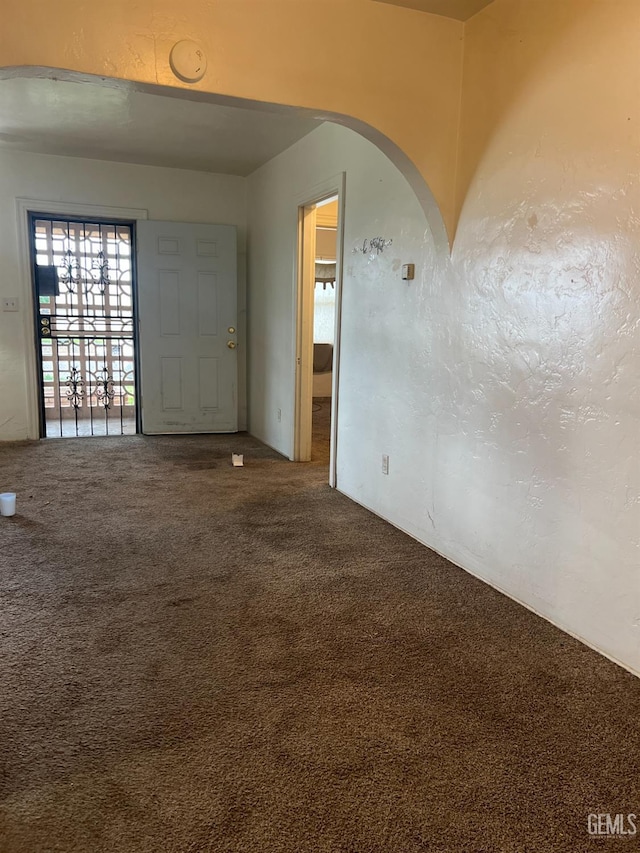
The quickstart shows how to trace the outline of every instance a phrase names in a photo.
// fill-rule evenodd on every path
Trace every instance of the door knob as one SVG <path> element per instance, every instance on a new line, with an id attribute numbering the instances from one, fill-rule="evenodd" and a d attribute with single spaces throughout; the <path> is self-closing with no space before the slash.
<path id="1" fill-rule="evenodd" d="M 227 344 L 228 348 L 233 349 L 235 349 L 237 345 L 236 346 L 236 342 L 232 341 L 228 341 Z"/>

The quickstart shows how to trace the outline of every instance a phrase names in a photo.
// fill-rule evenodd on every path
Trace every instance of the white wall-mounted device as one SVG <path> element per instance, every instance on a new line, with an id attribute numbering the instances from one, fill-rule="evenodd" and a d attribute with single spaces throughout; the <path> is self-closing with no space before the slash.
<path id="1" fill-rule="evenodd" d="M 178 78 L 185 82 L 194 83 L 199 81 L 205 76 L 207 65 L 207 58 L 201 46 L 192 40 L 181 40 L 174 45 L 170 54 L 170 65 L 173 72 Z"/>

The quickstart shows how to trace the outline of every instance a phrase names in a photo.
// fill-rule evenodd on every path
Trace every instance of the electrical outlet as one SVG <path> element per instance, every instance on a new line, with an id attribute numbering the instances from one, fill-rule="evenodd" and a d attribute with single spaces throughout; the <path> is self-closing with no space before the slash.
<path id="1" fill-rule="evenodd" d="M 382 472 L 385 476 L 389 474 L 389 456 L 383 453 L 382 458 L 382 464 L 381 468 Z"/>
<path id="2" fill-rule="evenodd" d="M 3 297 L 2 300 L 2 312 L 15 312 L 19 311 L 19 297 Z"/>
<path id="3" fill-rule="evenodd" d="M 281 422 L 281 417 L 282 415 L 281 410 L 279 407 L 277 410 L 277 421 L 280 422 Z"/>

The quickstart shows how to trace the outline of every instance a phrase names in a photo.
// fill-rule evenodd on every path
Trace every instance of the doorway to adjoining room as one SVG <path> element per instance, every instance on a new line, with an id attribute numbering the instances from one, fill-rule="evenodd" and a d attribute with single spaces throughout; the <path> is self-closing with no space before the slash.
<path id="1" fill-rule="evenodd" d="M 296 373 L 293 462 L 313 462 L 327 467 L 329 485 L 335 488 L 337 484 L 336 472 L 339 393 L 341 301 L 342 240 L 345 175 L 342 173 L 322 181 L 302 195 L 298 208 L 297 300 L 296 309 Z"/>
<path id="2" fill-rule="evenodd" d="M 338 198 L 332 197 L 316 204 L 316 239 L 313 314 L 313 390 L 312 433 L 312 461 L 329 464 L 330 459 L 333 362 L 336 320 L 336 276 L 337 252 Z"/>

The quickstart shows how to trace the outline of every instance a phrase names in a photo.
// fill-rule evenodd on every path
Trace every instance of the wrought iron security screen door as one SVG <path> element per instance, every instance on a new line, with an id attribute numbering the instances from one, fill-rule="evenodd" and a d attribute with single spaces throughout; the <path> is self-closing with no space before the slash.
<path id="1" fill-rule="evenodd" d="M 133 223 L 82 221 L 32 215 L 31 222 L 41 377 L 42 435 L 48 437 L 123 435 L 137 433 L 136 390 L 135 309 L 133 263 Z"/>

